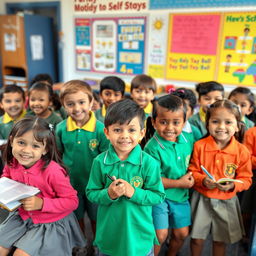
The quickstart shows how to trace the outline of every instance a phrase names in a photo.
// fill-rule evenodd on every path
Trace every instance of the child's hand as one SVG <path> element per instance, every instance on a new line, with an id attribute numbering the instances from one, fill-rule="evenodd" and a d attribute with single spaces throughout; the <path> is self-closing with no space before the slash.
<path id="1" fill-rule="evenodd" d="M 116 180 L 114 180 L 110 185 L 108 189 L 108 193 L 110 198 L 113 200 L 118 198 L 124 195 L 125 193 L 125 189 L 126 189 L 123 183 L 121 182 L 124 180 L 118 179 Z"/>
<path id="2" fill-rule="evenodd" d="M 228 191 L 233 190 L 235 186 L 234 183 L 235 182 L 227 182 L 224 184 L 217 183 L 216 185 L 219 190 L 224 191 Z"/>
<path id="3" fill-rule="evenodd" d="M 135 190 L 134 189 L 131 184 L 124 180 L 120 179 L 120 180 L 125 187 L 125 193 L 124 195 L 129 198 L 131 198 L 133 195 Z"/>
<path id="4" fill-rule="evenodd" d="M 194 184 L 194 179 L 191 172 L 190 172 L 186 174 L 179 179 L 179 181 L 181 185 L 178 187 L 183 188 L 191 188 Z"/>
<path id="5" fill-rule="evenodd" d="M 29 211 L 37 210 L 41 210 L 43 206 L 43 199 L 39 197 L 35 196 L 31 196 L 33 197 L 29 197 L 21 200 L 22 206 L 24 210 Z"/>
<path id="6" fill-rule="evenodd" d="M 209 189 L 213 189 L 216 188 L 217 185 L 216 184 L 213 180 L 208 177 L 206 177 L 205 179 L 204 177 L 203 184 L 203 185 Z"/>

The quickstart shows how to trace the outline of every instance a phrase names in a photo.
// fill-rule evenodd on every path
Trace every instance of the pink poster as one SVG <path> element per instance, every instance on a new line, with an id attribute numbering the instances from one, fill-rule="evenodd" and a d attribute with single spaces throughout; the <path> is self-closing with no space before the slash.
<path id="1" fill-rule="evenodd" d="M 218 36 L 220 21 L 220 14 L 208 14 L 206 15 L 173 15 L 173 22 L 171 40 L 171 52 L 176 53 L 204 54 L 205 55 L 216 55 Z"/>

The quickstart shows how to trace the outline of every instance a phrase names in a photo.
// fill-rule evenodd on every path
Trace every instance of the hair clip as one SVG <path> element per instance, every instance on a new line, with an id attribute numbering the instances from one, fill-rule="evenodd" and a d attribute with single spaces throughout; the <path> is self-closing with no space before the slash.
<path id="1" fill-rule="evenodd" d="M 50 130 L 53 131 L 54 127 L 53 124 L 50 124 L 48 125 Z"/>
<path id="2" fill-rule="evenodd" d="M 181 93 L 185 93 L 185 91 L 181 89 L 176 90 Z"/>
<path id="3" fill-rule="evenodd" d="M 168 94 L 172 94 L 175 90 L 175 88 L 171 88 L 168 90 Z"/>

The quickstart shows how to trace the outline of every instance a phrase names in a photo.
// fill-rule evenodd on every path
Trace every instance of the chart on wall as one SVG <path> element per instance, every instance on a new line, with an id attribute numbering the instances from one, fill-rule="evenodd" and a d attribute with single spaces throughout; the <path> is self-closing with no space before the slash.
<path id="1" fill-rule="evenodd" d="M 166 58 L 167 38 L 168 30 L 169 15 L 167 14 L 152 14 L 154 15 L 150 15 L 149 25 L 149 29 L 150 39 L 148 43 L 148 71 L 147 73 L 151 76 L 155 78 L 164 78 L 165 74 Z"/>
<path id="2" fill-rule="evenodd" d="M 220 61 L 218 67 L 219 70 L 218 75 L 218 81 L 222 83 L 231 84 L 254 86 L 256 86 L 256 25 L 255 27 L 256 19 L 256 12 L 252 13 L 250 12 L 246 13 L 226 13 L 224 16 L 223 32 L 221 40 L 220 53 Z"/>
<path id="3" fill-rule="evenodd" d="M 146 28 L 146 17 L 117 17 L 115 18 L 95 18 L 85 19 L 79 18 L 75 19 L 76 29 L 76 42 L 77 70 L 88 70 L 96 72 L 114 73 L 131 74 L 131 75 L 144 73 L 145 38 L 146 34 L 145 28 Z M 87 58 L 87 53 L 90 53 L 89 60 Z M 89 39 L 85 36 L 89 35 Z"/>
<path id="4" fill-rule="evenodd" d="M 167 59 L 166 76 L 169 79 L 173 79 L 191 81 L 200 81 L 213 80 L 216 72 L 216 57 L 218 46 L 218 40 L 220 31 L 221 15 L 216 13 L 209 14 L 184 14 L 170 15 L 169 34 Z"/>

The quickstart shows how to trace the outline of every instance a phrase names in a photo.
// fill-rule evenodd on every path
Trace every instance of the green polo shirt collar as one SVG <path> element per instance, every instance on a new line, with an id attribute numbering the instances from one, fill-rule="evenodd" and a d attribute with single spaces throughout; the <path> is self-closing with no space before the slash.
<path id="1" fill-rule="evenodd" d="M 155 133 L 153 137 L 157 142 L 162 149 L 164 149 L 170 147 L 170 145 L 175 144 L 183 144 L 188 143 L 187 139 L 185 137 L 182 132 L 177 138 L 177 142 L 168 141 L 164 139 L 156 132 Z"/>
<path id="2" fill-rule="evenodd" d="M 130 163 L 134 165 L 141 165 L 142 163 L 142 151 L 139 145 L 137 145 L 130 153 L 128 157 L 125 161 Z M 106 154 L 104 158 L 104 164 L 108 165 L 112 165 L 118 162 L 122 162 L 121 161 L 115 151 L 113 146 L 111 145 L 110 144 L 108 151 L 107 149 Z"/>

